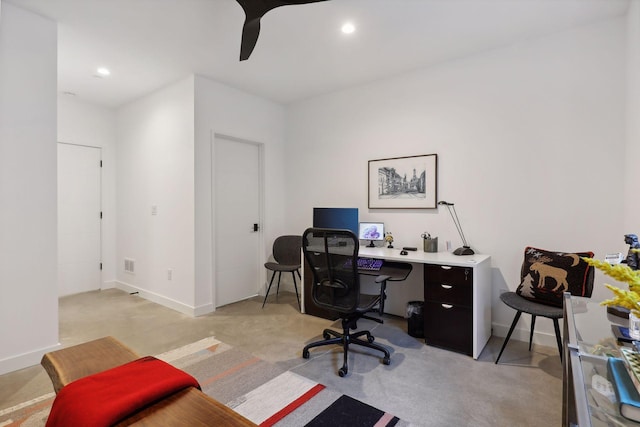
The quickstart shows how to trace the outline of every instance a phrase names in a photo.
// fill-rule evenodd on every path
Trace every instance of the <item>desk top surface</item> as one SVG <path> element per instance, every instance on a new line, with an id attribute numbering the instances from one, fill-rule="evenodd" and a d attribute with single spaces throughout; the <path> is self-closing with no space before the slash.
<path id="1" fill-rule="evenodd" d="M 428 253 L 420 250 L 414 251 L 407 251 L 408 255 L 400 255 L 402 248 L 389 249 L 385 247 L 377 247 L 373 248 L 364 246 L 360 246 L 359 251 L 359 256 L 382 259 L 386 260 L 403 262 L 429 264 L 442 264 L 454 266 L 458 266 L 473 267 L 485 262 L 490 262 L 490 256 L 482 254 L 466 255 L 457 256 L 449 252 L 442 252 Z"/>

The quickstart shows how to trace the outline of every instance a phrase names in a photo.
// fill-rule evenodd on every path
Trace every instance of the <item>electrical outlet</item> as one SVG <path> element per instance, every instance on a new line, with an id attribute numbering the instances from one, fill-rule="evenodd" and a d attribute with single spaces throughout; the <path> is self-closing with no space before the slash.
<path id="1" fill-rule="evenodd" d="M 172 276 L 173 274 L 172 269 L 168 269 L 167 272 L 167 279 L 171 281 L 172 280 Z"/>

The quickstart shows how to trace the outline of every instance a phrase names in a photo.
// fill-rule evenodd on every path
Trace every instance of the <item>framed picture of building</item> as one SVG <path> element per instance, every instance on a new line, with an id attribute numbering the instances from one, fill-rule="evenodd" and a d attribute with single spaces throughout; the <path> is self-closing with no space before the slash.
<path id="1" fill-rule="evenodd" d="M 368 161 L 368 189 L 369 193 L 368 204 L 370 209 L 437 209 L 437 154 L 422 155 L 374 160 Z"/>

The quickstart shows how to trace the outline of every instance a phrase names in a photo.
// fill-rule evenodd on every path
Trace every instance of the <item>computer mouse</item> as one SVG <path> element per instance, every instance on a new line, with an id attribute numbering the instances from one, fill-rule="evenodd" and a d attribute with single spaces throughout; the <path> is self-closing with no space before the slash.
<path id="1" fill-rule="evenodd" d="M 403 249 L 400 253 L 400 255 L 408 255 L 408 252 L 404 250 Z"/>

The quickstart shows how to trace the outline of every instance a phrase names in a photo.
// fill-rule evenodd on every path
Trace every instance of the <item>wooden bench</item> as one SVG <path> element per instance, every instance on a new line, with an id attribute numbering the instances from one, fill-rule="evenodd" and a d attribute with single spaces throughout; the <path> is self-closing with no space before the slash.
<path id="1" fill-rule="evenodd" d="M 208 396 L 196 388 L 191 387 L 180 391 L 150 406 L 143 409 L 117 424 L 119 426 L 156 426 L 160 425 L 175 426 L 209 426 L 213 425 L 236 426 L 257 426 L 255 424 L 221 403 Z M 140 358 L 134 351 L 112 337 L 106 337 L 67 348 L 47 353 L 43 357 L 41 363 L 51 379 L 56 394 L 66 385 L 80 378 L 113 368 Z"/>

